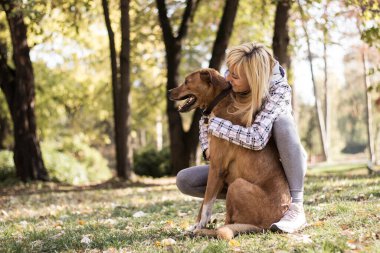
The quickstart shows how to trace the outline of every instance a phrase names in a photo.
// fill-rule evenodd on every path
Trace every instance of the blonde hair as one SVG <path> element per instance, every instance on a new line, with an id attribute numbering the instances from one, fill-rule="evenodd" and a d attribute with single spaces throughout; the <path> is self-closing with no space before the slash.
<path id="1" fill-rule="evenodd" d="M 252 125 L 254 115 L 260 110 L 264 99 L 267 96 L 269 88 L 269 84 L 272 73 L 272 69 L 275 63 L 275 60 L 267 48 L 261 44 L 251 42 L 236 46 L 227 50 L 226 62 L 229 69 L 237 74 L 239 78 L 245 77 L 248 82 L 250 89 L 250 93 L 245 97 L 239 97 L 239 93 L 234 93 L 232 96 L 234 101 L 232 114 L 240 115 L 247 126 Z"/>

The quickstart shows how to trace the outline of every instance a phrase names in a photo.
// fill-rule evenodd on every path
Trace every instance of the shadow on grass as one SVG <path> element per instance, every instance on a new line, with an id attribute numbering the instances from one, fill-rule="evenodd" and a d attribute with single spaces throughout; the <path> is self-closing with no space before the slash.
<path id="1" fill-rule="evenodd" d="M 160 186 L 163 184 L 153 183 L 149 183 L 138 181 L 124 181 L 113 178 L 104 182 L 96 184 L 81 186 L 77 186 L 64 183 L 54 182 L 40 182 L 42 181 L 30 182 L 25 183 L 19 182 L 15 183 L 15 185 L 10 185 L 4 186 L 0 188 L 0 196 L 12 196 L 31 195 L 36 194 L 57 193 L 80 192 L 84 191 L 105 190 L 111 190 L 127 188 L 142 187 L 149 187 Z"/>

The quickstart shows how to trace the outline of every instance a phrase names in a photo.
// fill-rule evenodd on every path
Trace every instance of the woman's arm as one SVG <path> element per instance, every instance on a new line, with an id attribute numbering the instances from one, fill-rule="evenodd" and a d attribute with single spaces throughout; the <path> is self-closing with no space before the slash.
<path id="1" fill-rule="evenodd" d="M 234 125 L 229 121 L 216 117 L 211 119 L 208 128 L 208 132 L 218 137 L 248 149 L 257 150 L 263 149 L 269 140 L 273 123 L 277 118 L 281 114 L 291 113 L 291 89 L 287 82 L 284 71 L 279 64 L 276 70 L 276 64 L 273 74 L 270 87 L 269 94 L 260 111 L 256 116 L 253 124 L 249 127 L 245 127 L 238 125 Z"/>

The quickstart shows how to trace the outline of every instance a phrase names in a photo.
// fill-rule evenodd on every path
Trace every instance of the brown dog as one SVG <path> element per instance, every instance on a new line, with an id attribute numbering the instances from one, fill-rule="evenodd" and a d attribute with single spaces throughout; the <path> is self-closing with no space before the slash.
<path id="1" fill-rule="evenodd" d="M 288 185 L 275 143 L 271 139 L 264 149 L 257 151 L 249 150 L 213 136 L 209 136 L 210 164 L 206 190 L 203 202 L 194 228 L 194 232 L 201 235 L 216 236 L 220 238 L 229 239 L 240 233 L 263 231 L 269 228 L 272 223 L 277 222 L 288 208 L 291 200 Z M 215 69 L 202 69 L 192 73 L 185 78 L 185 82 L 178 87 L 170 91 L 169 96 L 171 100 L 187 100 L 179 109 L 180 112 L 186 112 L 196 108 L 206 109 L 222 91 L 226 89 L 229 85 L 221 75 Z M 225 225 L 215 230 L 204 229 L 211 217 L 213 203 L 225 184 L 228 186 L 226 201 L 226 207 L 227 211 Z M 234 124 L 245 125 L 240 118 L 229 113 L 233 101 L 230 94 L 222 99 L 211 112 L 216 116 L 228 120 Z"/>

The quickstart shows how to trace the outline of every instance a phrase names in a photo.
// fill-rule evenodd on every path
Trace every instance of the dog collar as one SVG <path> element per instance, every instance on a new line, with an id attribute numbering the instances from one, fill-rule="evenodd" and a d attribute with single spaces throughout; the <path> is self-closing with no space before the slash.
<path id="1" fill-rule="evenodd" d="M 215 98 L 209 105 L 206 109 L 202 111 L 202 114 L 205 116 L 209 116 L 211 113 L 214 107 L 225 97 L 231 92 L 232 88 L 232 86 L 230 82 L 227 82 L 228 86 L 218 94 Z"/>

